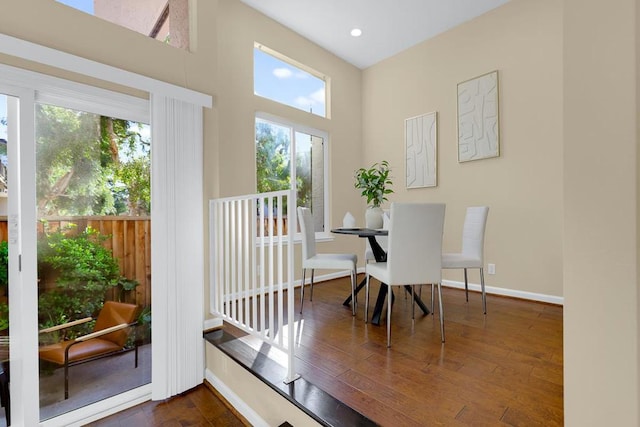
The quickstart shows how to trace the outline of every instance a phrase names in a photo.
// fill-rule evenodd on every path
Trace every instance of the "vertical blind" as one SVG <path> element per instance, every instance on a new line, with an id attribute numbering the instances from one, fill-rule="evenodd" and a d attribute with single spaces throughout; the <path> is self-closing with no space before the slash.
<path id="1" fill-rule="evenodd" d="M 152 301 L 153 324 L 152 400 L 163 399 L 182 392 L 202 383 L 204 372 L 204 347 L 202 335 L 203 309 L 204 253 L 202 136 L 202 107 L 165 96 L 152 95 L 151 103 L 152 133 L 154 148 L 152 159 L 152 234 L 154 238 L 152 272 L 154 290 Z"/>

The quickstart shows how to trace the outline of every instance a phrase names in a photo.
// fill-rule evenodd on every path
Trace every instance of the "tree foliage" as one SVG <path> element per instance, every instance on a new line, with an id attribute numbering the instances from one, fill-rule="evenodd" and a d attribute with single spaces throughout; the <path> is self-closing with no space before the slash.
<path id="1" fill-rule="evenodd" d="M 141 125 L 124 120 L 111 118 L 49 105 L 38 104 L 36 111 L 36 139 L 37 161 L 36 183 L 39 216 L 58 215 L 115 215 L 119 214 L 146 215 L 150 212 L 150 166 L 149 141 L 141 134 Z"/>
<path id="2" fill-rule="evenodd" d="M 264 122 L 256 121 L 256 154 L 257 188 L 258 193 L 286 190 L 291 188 L 291 143 L 289 133 L 283 128 Z M 311 160 L 308 153 L 297 153 L 295 165 L 296 169 L 296 185 L 298 206 L 307 206 L 312 193 Z"/>
<path id="3" fill-rule="evenodd" d="M 256 122 L 256 145 L 257 187 L 258 193 L 263 193 L 284 190 L 290 188 L 291 183 L 290 164 L 290 148 L 291 144 L 289 135 L 278 128 L 267 123 L 261 122 Z"/>

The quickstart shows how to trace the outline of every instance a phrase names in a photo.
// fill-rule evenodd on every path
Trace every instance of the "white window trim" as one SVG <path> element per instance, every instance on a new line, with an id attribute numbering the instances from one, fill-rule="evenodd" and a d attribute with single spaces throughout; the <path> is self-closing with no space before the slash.
<path id="1" fill-rule="evenodd" d="M 283 54 L 257 42 L 254 42 L 254 49 L 257 49 L 275 58 L 301 70 L 323 81 L 325 85 L 325 114 L 323 115 L 312 113 L 315 116 L 326 119 L 331 119 L 331 78 L 325 74 L 321 73 L 307 65 L 288 57 Z M 263 97 L 279 104 L 298 109 L 298 108 L 267 97 Z M 254 73 L 254 94 L 255 92 L 255 75 Z"/>
<path id="2" fill-rule="evenodd" d="M 204 107 L 211 108 L 213 103 L 212 96 L 178 86 L 104 64 L 23 40 L 0 33 L 0 53 L 9 55 L 58 68 L 120 85 L 145 91 L 151 93 L 156 93 Z"/>

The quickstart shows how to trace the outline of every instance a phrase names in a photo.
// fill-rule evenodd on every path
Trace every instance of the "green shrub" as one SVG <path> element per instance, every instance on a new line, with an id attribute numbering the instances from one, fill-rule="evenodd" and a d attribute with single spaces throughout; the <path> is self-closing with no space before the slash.
<path id="1" fill-rule="evenodd" d="M 75 235 L 69 235 L 59 231 L 47 234 L 39 243 L 39 267 L 41 271 L 47 268 L 57 273 L 54 289 L 43 292 L 39 298 L 39 321 L 42 328 L 81 318 L 95 315 L 102 307 L 107 290 L 118 285 L 120 278 L 117 260 L 112 257 L 112 253 L 101 244 L 108 237 L 101 235 L 96 229 L 89 227 L 84 231 Z M 89 329 L 88 325 L 82 329 Z"/>

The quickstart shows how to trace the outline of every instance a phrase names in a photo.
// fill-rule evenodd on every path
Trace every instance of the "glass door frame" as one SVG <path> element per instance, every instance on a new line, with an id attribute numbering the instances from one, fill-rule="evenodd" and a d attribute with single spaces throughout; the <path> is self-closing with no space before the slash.
<path id="1" fill-rule="evenodd" d="M 0 92 L 7 95 L 8 169 L 8 180 L 9 184 L 8 199 L 9 275 L 10 370 L 13 381 L 10 382 L 12 425 L 37 425 L 39 421 L 39 388 L 37 351 L 32 351 L 38 347 L 37 317 L 26 313 L 37 313 L 37 292 L 36 231 L 34 226 L 36 218 L 35 198 L 25 197 L 25 194 L 35 194 L 34 104 L 35 90 L 3 84 L 0 81 Z"/>
<path id="2" fill-rule="evenodd" d="M 5 83 L 0 74 L 0 93 L 7 94 L 8 186 L 9 281 L 10 367 L 12 380 L 10 384 L 12 425 L 46 426 L 68 425 L 78 419 L 97 419 L 95 415 L 106 411 L 115 412 L 118 406 L 134 404 L 148 400 L 151 395 L 151 383 L 102 401 L 44 421 L 40 421 L 38 338 L 38 308 L 37 235 L 35 117 L 35 104 L 39 102 L 88 111 L 98 114 L 122 117 L 129 120 L 149 123 L 149 102 L 145 100 L 60 80 L 61 87 L 39 90 Z M 30 84 L 26 78 L 25 86 Z"/>

